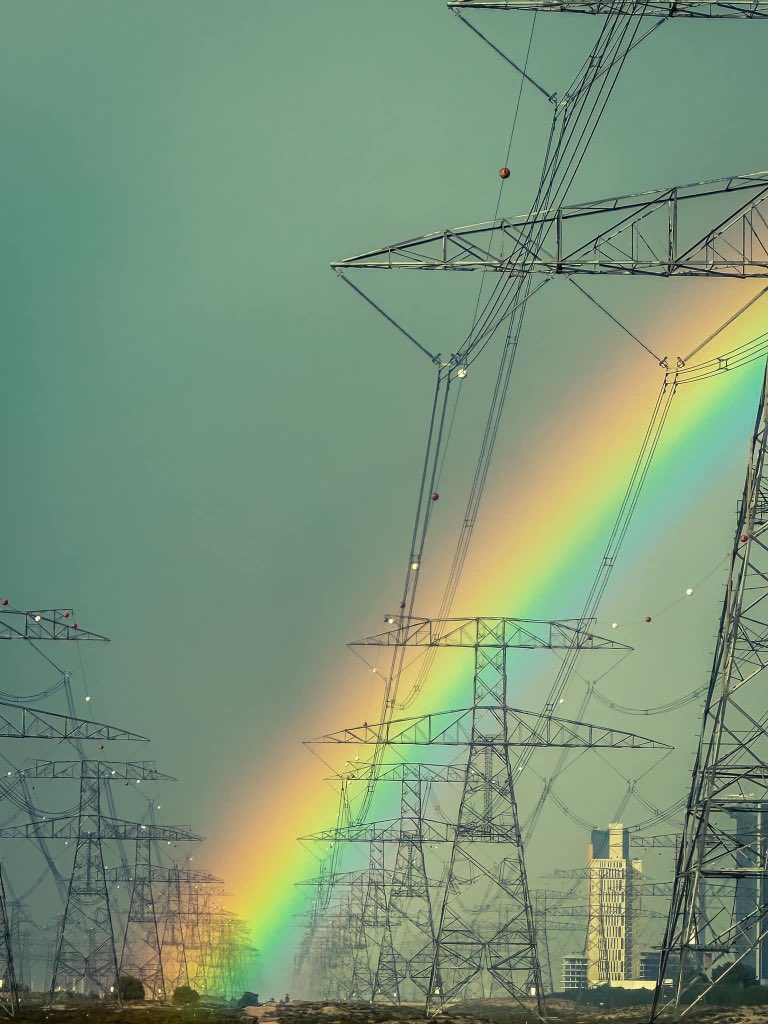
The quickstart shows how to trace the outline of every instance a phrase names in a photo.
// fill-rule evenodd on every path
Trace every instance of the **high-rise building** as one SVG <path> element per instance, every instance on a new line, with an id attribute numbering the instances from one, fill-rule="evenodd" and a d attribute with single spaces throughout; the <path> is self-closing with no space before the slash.
<path id="1" fill-rule="evenodd" d="M 587 958 L 582 954 L 573 954 L 562 958 L 562 974 L 561 976 L 563 992 L 585 989 L 588 987 L 587 978 Z"/>
<path id="2" fill-rule="evenodd" d="M 637 978 L 639 967 L 639 953 L 634 927 L 636 914 L 639 909 L 639 894 L 634 884 L 642 870 L 642 861 L 629 859 L 629 831 L 620 823 L 611 823 L 606 830 L 593 830 L 588 855 L 587 979 L 589 986 L 617 984 Z"/>

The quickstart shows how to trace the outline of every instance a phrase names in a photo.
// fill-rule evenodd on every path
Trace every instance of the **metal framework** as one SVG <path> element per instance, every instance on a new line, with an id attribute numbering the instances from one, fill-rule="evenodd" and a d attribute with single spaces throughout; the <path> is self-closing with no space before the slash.
<path id="1" fill-rule="evenodd" d="M 20 807 L 26 806 L 30 821 L 0 826 L 0 838 L 23 838 L 37 844 L 66 903 L 56 928 L 56 941 L 42 943 L 50 981 L 50 1000 L 59 989 L 93 991 L 119 1001 L 118 964 L 140 978 L 149 997 L 162 998 L 166 993 L 160 932 L 169 919 L 168 891 L 176 886 L 182 898 L 175 909 L 176 919 L 184 916 L 188 948 L 184 951 L 185 979 L 207 994 L 231 996 L 251 984 L 245 973 L 253 968 L 257 954 L 249 944 L 242 922 L 221 907 L 221 880 L 205 871 L 154 864 L 152 842 L 174 843 L 200 839 L 188 830 L 117 818 L 110 792 L 103 792 L 103 782 L 155 781 L 171 777 L 158 773 L 151 761 L 113 762 L 88 758 L 84 741 L 136 741 L 146 742 L 146 737 L 124 729 L 26 705 L 10 699 L 0 701 L 0 738 L 69 741 L 81 758 L 68 761 L 32 761 L 27 769 L 7 773 L 2 791 Z M 21 610 L 10 607 L 4 598 L 0 610 L 0 640 L 23 640 L 35 646 L 40 641 L 109 641 L 106 637 L 80 627 L 71 608 Z M 9 923 L 2 876 L 0 872 L 0 1011 L 14 1015 L 18 1009 L 18 974 L 31 946 L 27 930 L 22 931 L 22 903 L 15 898 Z M 43 816 L 33 804 L 26 781 L 30 779 L 68 779 L 80 783 L 78 810 Z M 120 952 L 115 943 L 116 897 L 109 898 L 108 883 L 122 877 L 130 880 L 130 896 Z M 74 856 L 68 884 L 61 876 L 46 844 L 51 838 L 74 842 Z M 123 841 L 136 843 L 135 864 L 105 870 L 102 843 L 115 840 L 124 860 Z M 33 697 L 39 701 L 57 691 L 59 685 Z M 157 888 L 164 900 L 158 912 Z M 167 942 L 165 950 L 169 956 L 173 947 Z"/>
<path id="2" fill-rule="evenodd" d="M 152 999 L 165 999 L 167 995 L 162 961 L 160 935 L 155 904 L 151 853 L 152 839 L 146 838 L 137 841 L 130 901 L 119 964 L 119 975 L 128 974 L 139 978 Z"/>
<path id="3" fill-rule="evenodd" d="M 50 1000 L 60 988 L 90 987 L 104 997 L 119 999 L 117 987 L 118 965 L 113 916 L 110 904 L 101 843 L 106 839 L 122 839 L 143 842 L 153 839 L 188 841 L 200 838 L 186 831 L 105 817 L 102 812 L 102 782 L 170 779 L 155 769 L 153 762 L 119 762 L 84 759 L 76 761 L 35 761 L 23 774 L 28 778 L 59 779 L 78 779 L 80 784 L 79 808 L 76 816 L 62 816 L 0 829 L 0 838 L 71 838 L 76 840 L 74 859 L 53 965 Z"/>
<path id="4" fill-rule="evenodd" d="M 473 10 L 498 11 L 533 11 L 598 15 L 615 14 L 656 18 L 678 18 L 761 19 L 768 16 L 768 4 L 763 0 L 722 0 L 718 2 L 703 2 L 696 0 L 654 0 L 646 3 L 639 0 L 633 4 L 619 0 L 455 0 L 446 6 L 456 13 Z"/>
<path id="5" fill-rule="evenodd" d="M 679 956 L 679 975 L 674 1006 L 683 1016 L 741 963 L 755 967 L 755 952 L 768 935 L 768 721 L 762 684 L 768 659 L 768 462 L 768 373 L 763 387 L 738 516 L 728 578 L 681 840 L 678 847 L 675 879 L 661 958 L 660 978 L 664 978 L 670 961 Z M 661 991 L 657 988 L 651 1020 L 662 1012 Z"/>
<path id="6" fill-rule="evenodd" d="M 510 755 L 511 747 L 593 747 L 657 749 L 666 745 L 622 731 L 510 708 L 507 695 L 507 656 L 509 648 L 548 649 L 627 650 L 622 644 L 596 636 L 590 623 L 574 626 L 572 620 L 542 621 L 475 617 L 467 619 L 401 621 L 397 629 L 357 643 L 375 646 L 427 646 L 471 648 L 474 656 L 472 706 L 461 710 L 361 726 L 317 738 L 312 743 L 368 743 L 380 748 L 403 745 L 454 746 L 466 748 L 456 821 L 452 824 L 426 817 L 421 801 L 422 770 L 431 781 L 452 779 L 453 766 L 384 766 L 383 777 L 400 783 L 404 794 L 400 818 L 375 822 L 353 822 L 303 838 L 326 843 L 368 842 L 375 853 L 374 887 L 383 911 L 389 908 L 383 881 L 383 844 L 395 843 L 406 862 L 423 862 L 423 843 L 446 843 L 449 847 L 447 874 L 438 908 L 433 914 L 430 966 L 426 999 L 427 1011 L 433 1014 L 461 996 L 472 983 L 493 982 L 524 1007 L 544 1019 L 543 986 L 521 836 Z M 379 941 L 392 1000 L 396 1002 L 403 964 L 386 935 Z M 489 890 L 505 909 L 504 922 L 490 929 L 479 910 L 489 900 Z M 361 780 L 378 779 L 379 761 L 361 771 Z M 391 917 L 385 917 L 384 930 L 391 927 Z"/>
<path id="7" fill-rule="evenodd" d="M 0 607 L 0 640 L 10 639 L 40 641 L 45 640 L 67 641 L 74 640 L 110 642 L 107 637 L 82 629 L 72 618 L 73 614 L 71 609 L 58 609 L 20 610 L 7 607 Z"/>
<path id="8" fill-rule="evenodd" d="M 3 995 L 8 992 L 8 1002 L 0 998 L 0 1011 L 4 1012 L 13 1017 L 19 1013 L 19 994 L 14 959 L 13 948 L 6 896 L 2 870 L 0 865 L 0 976 L 3 986 Z"/>
<path id="9" fill-rule="evenodd" d="M 520 216 L 438 231 L 377 249 L 331 264 L 339 272 L 363 269 L 438 271 L 490 271 L 510 276 L 596 274 L 666 277 L 675 276 L 761 278 L 768 276 L 768 172 L 764 171 L 568 205 Z"/>
<path id="10" fill-rule="evenodd" d="M 104 741 L 125 740 L 147 742 L 146 737 L 109 725 L 20 705 L 6 701 L 0 701 L 0 738 L 11 739 L 97 740 Z"/>
<path id="11" fill-rule="evenodd" d="M 0 701 L 0 737 L 8 739 L 97 740 L 104 741 L 125 740 L 146 742 L 145 738 L 137 734 L 108 725 L 18 705 L 8 701 Z M 14 968 L 13 943 L 7 920 L 7 911 L 2 876 L 0 872 L 0 972 L 9 1001 L 0 1003 L 0 1007 L 15 1015 L 18 1009 L 18 989 L 16 973 Z M 47 858 L 46 838 L 54 838 L 54 828 L 37 830 L 28 826 L 16 826 L 17 834 L 36 841 Z M 7 783 L 10 789 L 34 773 L 21 771 L 11 776 Z M 9 836 L 13 827 L 5 826 L 4 836 Z M 76 838 L 76 831 L 71 827 L 70 838 Z"/>
<path id="12" fill-rule="evenodd" d="M 134 865 L 129 871 L 122 865 L 105 871 L 107 882 L 130 881 L 131 893 L 119 965 L 120 975 L 129 974 L 140 979 L 150 997 L 154 999 L 166 999 L 169 993 L 171 979 L 175 979 L 176 984 L 191 984 L 206 973 L 189 969 L 188 964 L 195 950 L 187 949 L 189 927 L 178 928 L 176 935 L 183 950 L 176 949 L 173 942 L 162 942 L 170 918 L 171 930 L 178 924 L 183 911 L 185 926 L 189 915 L 188 893 L 197 892 L 207 896 L 223 894 L 223 881 L 210 872 L 176 864 L 168 867 L 155 863 L 152 853 L 153 840 L 146 838 L 137 841 Z M 196 952 L 210 959 L 210 936 L 201 936 L 201 926 L 197 921 L 191 930 L 200 940 Z M 178 903 L 174 913 L 169 910 L 168 894 L 173 889 Z M 183 965 L 184 978 L 179 982 L 179 964 Z"/>
<path id="13" fill-rule="evenodd" d="M 393 629 L 358 643 L 391 650 L 392 662 L 379 721 L 331 733 L 310 742 L 328 744 L 370 744 L 376 748 L 370 765 L 354 766 L 342 777 L 342 807 L 337 826 L 304 838 L 338 846 L 349 842 L 370 844 L 370 867 L 343 882 L 334 867 L 319 879 L 312 921 L 328 953 L 337 958 L 345 940 L 353 953 L 351 994 L 398 1002 L 408 960 L 393 938 L 393 923 L 403 915 L 394 897 L 397 873 L 385 870 L 386 844 L 410 851 L 409 874 L 424 891 L 431 918 L 426 1004 L 431 1013 L 464 994 L 479 977 L 488 978 L 530 1012 L 532 996 L 539 1016 L 543 1017 L 543 987 L 509 749 L 524 748 L 515 767 L 523 769 L 537 747 L 655 749 L 665 745 L 616 730 L 553 717 L 556 700 L 549 699 L 542 714 L 508 707 L 506 650 L 512 646 L 567 651 L 556 686 L 565 687 L 578 650 L 617 647 L 588 633 L 592 622 L 533 623 L 515 619 L 421 619 L 387 616 Z M 349 284 L 439 368 L 434 408 L 446 401 L 449 381 L 466 375 L 467 366 L 505 323 L 506 339 L 475 480 L 484 480 L 495 436 L 527 302 L 535 290 L 531 276 L 599 275 L 754 279 L 768 277 L 768 171 L 576 204 L 566 203 L 574 166 L 579 166 L 617 76 L 629 52 L 658 26 L 638 29 L 639 17 L 763 19 L 768 13 L 768 0 L 705 3 L 695 0 L 452 0 L 447 6 L 552 105 L 552 127 L 539 186 L 529 214 L 412 237 L 331 265 Z M 470 335 L 444 363 L 345 276 L 358 269 L 463 271 L 499 274 L 484 305 L 479 295 Z M 472 10 L 570 12 L 605 15 L 600 38 L 568 91 L 558 99 L 521 68 L 462 16 Z M 472 647 L 475 659 L 472 707 L 399 719 L 393 717 L 403 650 L 410 647 Z M 356 820 L 349 812 L 346 789 L 357 781 L 371 788 L 384 780 L 401 786 L 400 817 L 367 821 L 370 799 Z M 420 566 L 431 494 L 430 466 L 439 467 L 439 428 L 433 412 L 409 565 L 414 572 Z M 416 745 L 466 748 L 464 766 L 383 764 L 385 748 Z M 446 844 L 451 851 L 438 912 L 429 898 L 423 844 Z M 424 785 L 457 782 L 461 794 L 455 820 L 425 812 Z M 740 868 L 765 866 L 765 848 L 753 849 L 751 830 L 741 822 L 736 841 L 724 843 Z M 725 816 L 752 815 L 762 828 L 766 805 L 743 789 L 738 800 L 732 791 L 720 809 Z M 685 836 L 651 836 L 635 845 L 685 848 Z M 767 719 L 758 709 L 737 734 L 753 740 Z M 413 611 L 416 576 L 406 577 L 400 609 Z M 586 914 L 586 908 L 547 908 L 548 916 L 565 919 Z M 344 889 L 344 901 L 322 918 L 337 883 Z M 584 613 L 592 616 L 602 593 L 599 576 Z M 758 652 L 768 636 L 768 623 L 761 624 L 752 641 Z M 476 510 L 474 484 L 464 526 L 471 531 Z M 613 564 L 613 534 L 602 571 L 605 580 Z M 700 909 L 695 938 L 713 920 Z M 744 884 L 735 892 L 736 908 L 745 906 Z M 655 444 L 637 477 L 638 494 Z M 669 363 L 635 338 L 664 368 Z M 733 788 L 745 780 L 736 771 L 727 784 Z M 710 882 L 707 895 L 721 897 L 721 890 Z M 693 941 L 691 927 L 683 928 L 683 941 Z"/>

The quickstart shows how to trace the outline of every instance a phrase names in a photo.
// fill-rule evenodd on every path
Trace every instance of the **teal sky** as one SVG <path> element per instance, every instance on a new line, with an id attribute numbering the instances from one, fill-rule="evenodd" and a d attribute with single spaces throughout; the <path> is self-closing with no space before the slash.
<path id="1" fill-rule="evenodd" d="M 109 649 L 84 649 L 86 682 L 74 679 L 79 710 L 151 736 L 150 755 L 181 783 L 162 794 L 162 817 L 210 836 L 204 862 L 222 872 L 249 859 L 248 844 L 266 842 L 273 822 L 263 814 L 270 786 L 302 758 L 301 739 L 341 725 L 333 693 L 349 693 L 359 667 L 342 648 L 347 639 L 374 631 L 400 584 L 426 412 L 430 368 L 333 277 L 328 262 L 395 239 L 492 216 L 517 92 L 515 77 L 435 0 L 284 2 L 257 0 L 8 0 L 0 15 L 0 258 L 5 346 L 0 392 L 4 426 L 2 589 L 18 607 L 75 606 L 80 623 L 113 638 Z M 661 28 L 631 59 L 571 194 L 584 199 L 763 168 L 764 164 L 764 58 L 768 26 L 680 22 Z M 521 355 L 521 380 L 500 443 L 498 466 L 512 474 L 518 453 L 548 428 L 554 404 L 597 385 L 596 369 L 626 345 L 625 386 L 644 359 L 589 308 L 554 286 L 552 303 L 534 313 Z M 686 482 L 699 501 L 681 521 L 684 493 L 671 496 L 686 553 L 676 562 L 660 555 L 654 586 L 677 588 L 679 574 L 712 568 L 703 556 L 726 548 L 752 410 L 739 407 Z M 717 322 L 704 287 L 602 281 L 593 290 L 671 353 L 679 339 Z M 453 351 L 470 311 L 476 283 L 426 280 L 373 281 L 371 290 L 439 351 Z M 594 19 L 538 17 L 530 69 L 550 90 L 561 91 L 598 30 Z M 502 211 L 524 213 L 538 169 L 548 105 L 526 91 Z M 9 692 L 42 690 L 52 673 L 29 652 L 4 652 Z M 527 14 L 487 17 L 485 22 L 516 57 L 525 53 L 531 21 Z M 481 388 L 470 398 L 452 456 L 468 468 L 484 403 Z M 574 614 L 579 582 L 569 582 L 568 605 L 551 614 Z M 738 286 L 723 285 L 724 307 L 744 300 Z M 26 877 L 18 851 L 7 851 L 8 869 Z M 646 522 L 634 542 L 653 546 L 653 524 Z M 60 662 L 79 670 L 77 658 L 65 651 Z M 72 801 L 50 789 L 47 804 Z"/>

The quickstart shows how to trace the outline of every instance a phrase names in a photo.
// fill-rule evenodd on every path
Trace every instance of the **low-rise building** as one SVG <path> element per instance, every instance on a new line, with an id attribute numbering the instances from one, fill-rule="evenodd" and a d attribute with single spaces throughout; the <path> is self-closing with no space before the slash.
<path id="1" fill-rule="evenodd" d="M 587 988 L 587 957 L 584 955 L 573 954 L 562 958 L 562 991 L 573 991 Z"/>

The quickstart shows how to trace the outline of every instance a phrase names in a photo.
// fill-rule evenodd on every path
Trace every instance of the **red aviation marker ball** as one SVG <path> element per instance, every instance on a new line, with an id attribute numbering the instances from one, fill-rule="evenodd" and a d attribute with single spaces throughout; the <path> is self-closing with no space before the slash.
<path id="1" fill-rule="evenodd" d="M 439 493 L 435 491 L 431 493 L 431 500 L 434 502 L 438 500 L 439 500 Z"/>
<path id="2" fill-rule="evenodd" d="M 746 543 L 748 539 L 749 539 L 747 534 L 741 534 L 740 539 L 741 543 Z"/>
<path id="3" fill-rule="evenodd" d="M 3 598 L 2 601 L 2 606 L 7 606 L 8 604 L 9 603 L 7 598 Z"/>
<path id="4" fill-rule="evenodd" d="M 500 178 L 505 179 L 509 178 L 511 173 L 509 167 L 503 167 L 498 171 Z"/>

